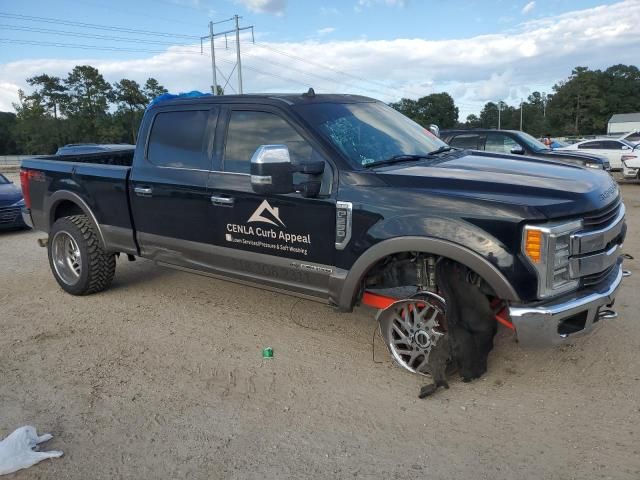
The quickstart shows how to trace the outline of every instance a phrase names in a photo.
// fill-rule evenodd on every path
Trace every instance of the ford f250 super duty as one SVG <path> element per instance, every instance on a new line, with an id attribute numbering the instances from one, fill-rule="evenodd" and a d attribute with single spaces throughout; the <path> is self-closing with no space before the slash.
<path id="1" fill-rule="evenodd" d="M 421 303 L 402 307 L 386 324 L 385 338 L 394 358 L 411 371 L 427 372 L 426 358 L 439 337 L 447 334 L 444 308 L 417 315 L 420 306 L 439 295 L 436 264 L 442 259 L 460 266 L 469 285 L 477 285 L 495 309 L 497 320 L 515 330 L 519 342 L 526 344 L 558 344 L 590 331 L 615 315 L 612 306 L 623 276 L 621 247 L 626 233 L 625 208 L 617 185 L 607 172 L 506 154 L 453 149 L 425 129 L 379 101 L 352 95 L 316 95 L 311 91 L 302 95 L 280 94 L 175 98 L 153 103 L 145 112 L 135 150 L 24 160 L 21 172 L 25 222 L 46 233 L 50 267 L 59 285 L 74 296 L 106 290 L 115 274 L 116 256 L 143 257 L 163 265 L 323 301 L 345 312 L 362 303 L 386 309 L 395 305 L 388 292 L 409 289 Z"/>

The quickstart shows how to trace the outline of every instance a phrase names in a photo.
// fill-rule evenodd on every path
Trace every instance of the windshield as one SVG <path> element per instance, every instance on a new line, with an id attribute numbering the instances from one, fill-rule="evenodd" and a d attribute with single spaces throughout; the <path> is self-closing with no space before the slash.
<path id="1" fill-rule="evenodd" d="M 298 110 L 302 117 L 327 139 L 351 161 L 357 165 L 368 166 L 402 155 L 426 155 L 442 147 L 446 147 L 445 143 L 436 137 L 427 130 L 390 107 L 379 102 L 368 103 L 324 103 L 301 105 Z"/>
<path id="2" fill-rule="evenodd" d="M 530 149 L 534 151 L 549 150 L 550 148 L 532 136 L 524 132 L 518 132 L 518 136 Z"/>

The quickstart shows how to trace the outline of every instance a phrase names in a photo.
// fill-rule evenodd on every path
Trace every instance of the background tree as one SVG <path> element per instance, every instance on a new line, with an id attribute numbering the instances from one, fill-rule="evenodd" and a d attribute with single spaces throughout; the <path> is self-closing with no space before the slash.
<path id="1" fill-rule="evenodd" d="M 118 105 L 118 111 L 122 116 L 128 125 L 130 134 L 129 142 L 135 144 L 136 142 L 136 133 L 141 120 L 144 109 L 148 102 L 148 97 L 144 94 L 139 85 L 135 80 L 123 79 L 113 85 L 113 97 Z"/>
<path id="2" fill-rule="evenodd" d="M 151 78 L 147 79 L 143 88 L 143 92 L 147 99 L 147 103 L 151 102 L 155 98 L 163 94 L 168 93 L 168 90 L 158 82 L 155 78 L 151 77 Z"/>
<path id="3" fill-rule="evenodd" d="M 399 102 L 390 104 L 394 108 L 426 128 L 430 124 L 436 124 L 441 128 L 452 128 L 456 126 L 458 119 L 459 109 L 455 105 L 453 98 L 445 92 L 427 95 L 417 100 L 403 98 Z"/>
<path id="4" fill-rule="evenodd" d="M 63 111 L 67 116 L 78 140 L 84 142 L 95 142 L 109 136 L 108 113 L 109 102 L 113 98 L 111 85 L 107 82 L 97 69 L 91 66 L 85 65 L 75 67 L 69 74 L 65 82 L 68 92 L 68 99 L 63 105 Z M 101 133 L 101 128 L 107 127 Z"/>

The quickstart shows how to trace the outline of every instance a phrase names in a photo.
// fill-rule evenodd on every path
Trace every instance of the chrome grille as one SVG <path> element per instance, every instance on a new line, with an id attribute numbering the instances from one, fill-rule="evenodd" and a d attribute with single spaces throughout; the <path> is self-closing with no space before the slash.
<path id="1" fill-rule="evenodd" d="M 13 223 L 16 219 L 19 214 L 20 216 L 20 207 L 15 207 L 12 206 L 8 207 L 0 207 L 0 224 L 9 223 Z"/>
<path id="2" fill-rule="evenodd" d="M 604 208 L 595 212 L 586 215 L 583 220 L 583 225 L 585 229 L 597 229 L 603 227 L 618 216 L 622 204 L 621 197 L 617 197 L 611 204 Z"/>

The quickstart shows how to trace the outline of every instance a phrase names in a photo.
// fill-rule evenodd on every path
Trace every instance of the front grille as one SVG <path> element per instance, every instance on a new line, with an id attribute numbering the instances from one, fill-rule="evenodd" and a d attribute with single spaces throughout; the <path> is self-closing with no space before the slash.
<path id="1" fill-rule="evenodd" d="M 595 212 L 585 215 L 583 223 L 585 229 L 598 229 L 603 227 L 616 218 L 620 210 L 622 203 L 620 196 L 616 200 L 606 207 Z"/>
<path id="2" fill-rule="evenodd" d="M 20 207 L 16 207 L 10 206 L 12 207 L 0 207 L 0 224 L 14 223 L 16 219 L 20 213 Z"/>

